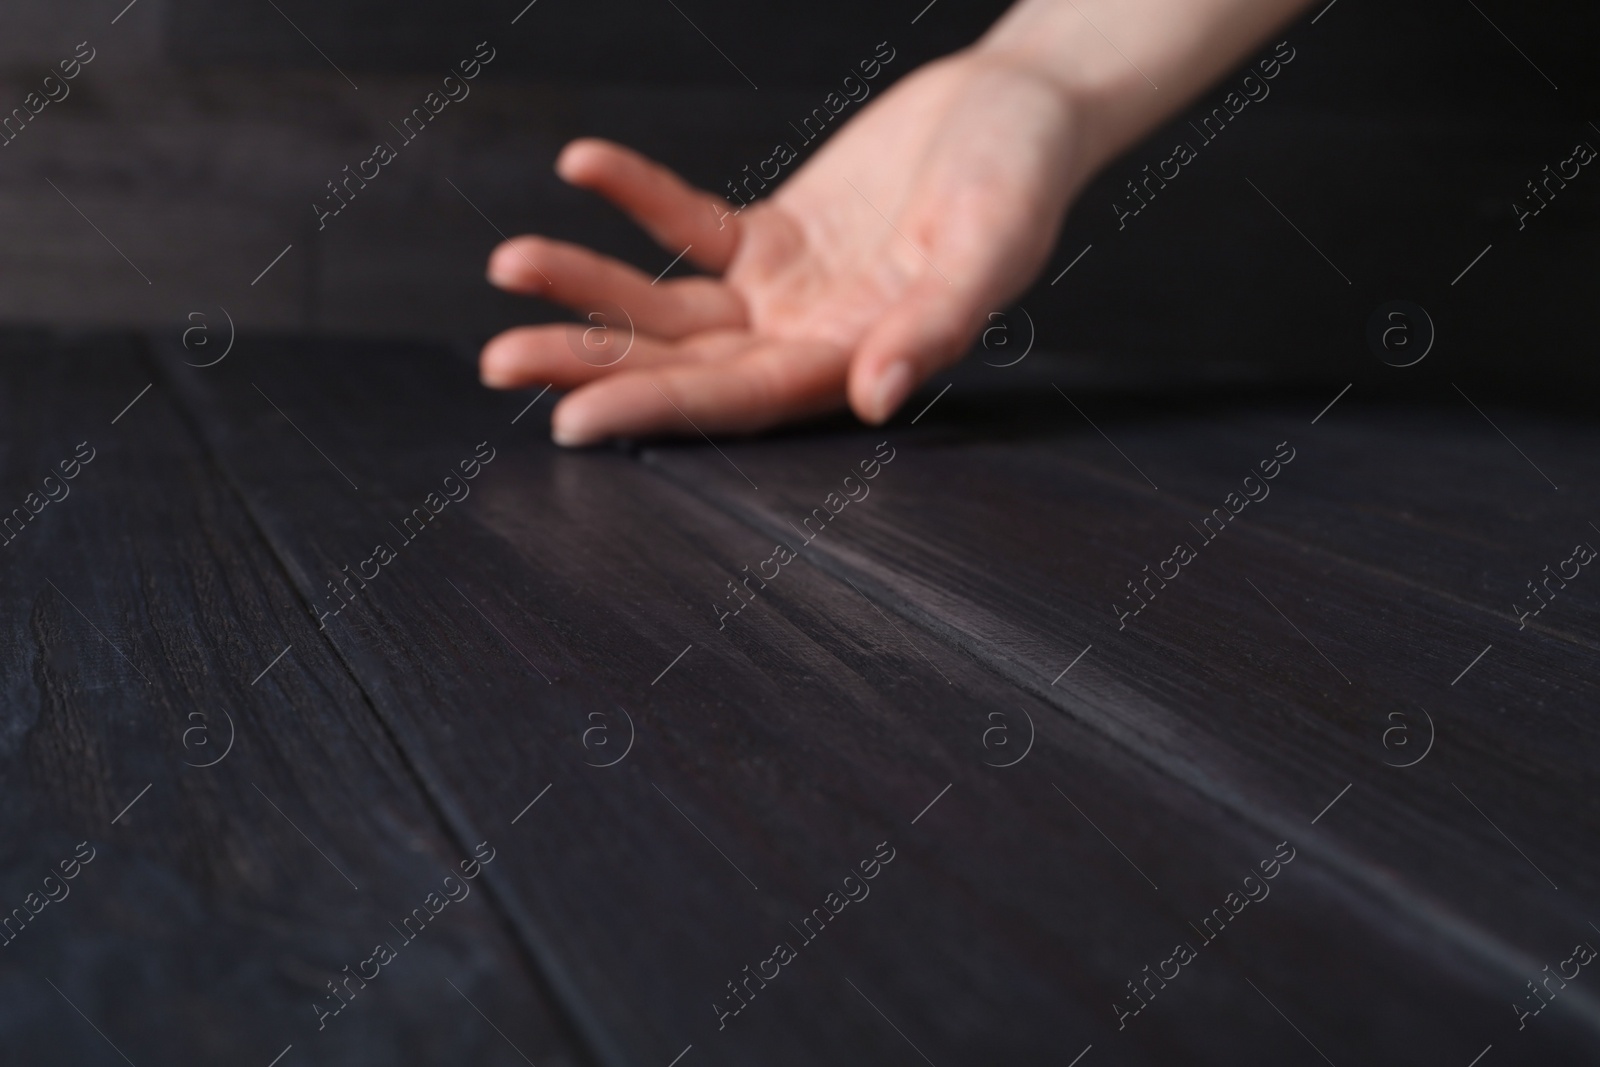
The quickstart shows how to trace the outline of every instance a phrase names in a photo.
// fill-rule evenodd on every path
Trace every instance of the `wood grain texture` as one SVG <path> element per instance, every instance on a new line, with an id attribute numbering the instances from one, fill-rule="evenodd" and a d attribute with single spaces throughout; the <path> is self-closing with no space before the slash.
<path id="1" fill-rule="evenodd" d="M 430 350 L 377 346 L 248 343 L 213 374 L 164 363 L 169 380 L 292 579 L 309 618 L 333 578 L 387 540 L 396 557 L 328 623 L 327 635 L 460 840 L 504 835 L 509 843 L 486 877 L 547 982 L 603 1063 L 666 1063 L 689 1045 L 695 1062 L 879 1062 L 946 1061 L 1062 1062 L 1091 1043 L 1127 1062 L 1236 1062 L 1238 1055 L 1306 1057 L 1305 1034 L 1338 1059 L 1410 1064 L 1445 1048 L 1465 1060 L 1504 1034 L 1508 1004 L 1558 944 L 1582 937 L 1576 912 L 1537 894 L 1493 831 L 1449 808 L 1424 763 L 1399 796 L 1381 781 L 1383 712 L 1346 704 L 1337 675 L 1231 576 L 1215 545 L 1193 603 L 1127 640 L 1101 636 L 1099 574 L 1147 555 L 1137 537 L 1165 535 L 1183 509 L 1079 454 L 1104 441 L 1007 417 L 1008 431 L 954 407 L 958 421 L 880 434 L 790 435 L 723 448 L 759 489 L 709 448 L 561 453 L 547 444 L 546 407 L 480 391 L 469 367 Z M 1164 957 L 1286 838 L 1300 850 L 1269 898 L 1203 950 L 1196 967 L 1121 1031 L 1112 1003 Z M 756 565 L 886 435 L 900 451 L 872 488 L 720 632 L 712 606 L 745 565 Z M 836 886 L 884 840 L 898 852 L 871 890 L 720 1030 L 714 1003 Z M 1240 537 L 1279 604 L 1359 586 L 1359 569 Z M 1591 1005 L 1576 987 L 1517 1039 L 1528 1056 L 1554 1056 L 1592 1041 Z M 486 440 L 496 459 L 413 540 L 397 524 Z M 1403 686 L 1415 666 L 1372 637 L 1361 685 Z M 1520 781 L 1467 785 L 1491 809 Z M 1582 881 L 1583 858 L 1553 846 L 1549 862 Z M 984 766 L 1010 758 L 1031 728 L 1035 747 L 1014 769 Z M 1338 662 L 1360 634 L 1317 639 Z M 1311 819 L 1360 773 L 1360 783 L 1315 827 Z M 1097 647 L 1055 687 L 1050 682 L 1092 640 Z M 1299 457 L 1276 485 L 1312 466 Z"/>
<path id="2" fill-rule="evenodd" d="M 16 907 L 86 840 L 95 858 L 0 950 L 0 1030 L 8 1063 L 584 1063 L 483 892 L 448 905 L 408 944 L 390 924 L 402 922 L 472 852 L 450 837 L 345 668 L 300 609 L 282 571 L 134 343 L 7 335 L 0 415 L 8 429 L 0 486 L 9 513 L 85 441 L 95 452 L 49 504 L 1 548 L 0 905 Z M 313 1004 L 382 940 L 398 945 L 398 957 L 319 1033 Z"/>
<path id="3" fill-rule="evenodd" d="M 1329 397 L 1285 413 L 1079 393 L 1079 412 L 1047 384 L 1021 382 L 1014 392 L 953 391 L 917 426 L 881 430 L 911 459 L 815 558 L 915 624 L 925 626 L 1180 778 L 1248 824 L 1279 827 L 1285 810 L 1313 814 L 1351 784 L 1306 851 L 1323 856 L 1394 939 L 1422 941 L 1504 990 L 1507 1002 L 1559 944 L 1583 937 L 1598 871 L 1584 844 L 1596 831 L 1585 758 L 1598 747 L 1592 719 L 1596 665 L 1591 637 L 1550 626 L 1521 633 L 1484 591 L 1487 574 L 1520 574 L 1532 548 L 1583 522 L 1585 461 L 1569 460 L 1571 485 L 1558 497 L 1471 408 L 1341 406 L 1314 428 L 1309 423 Z M 764 487 L 759 496 L 715 454 L 677 445 L 650 450 L 649 460 L 691 490 L 772 532 L 818 501 L 828 482 L 870 438 L 831 437 L 723 446 L 730 460 Z M 1300 453 L 1214 544 L 1192 528 L 1286 438 Z M 1200 556 L 1123 631 L 1111 605 L 1185 538 Z M 1593 457 L 1593 431 L 1575 422 L 1504 418 L 1503 426 L 1534 452 Z M 1574 986 L 1564 1014 L 1594 1028 L 1595 1002 Z M 1544 614 L 1581 618 L 1582 579 Z M 1439 738 L 1429 759 L 1408 770 L 1390 766 L 1420 757 L 1429 732 L 1421 709 L 1431 713 Z M 1497 1004 L 1484 1032 L 1517 1031 L 1515 1015 Z M 1056 686 L 1057 674 L 1089 643 L 1095 648 Z M 1452 686 L 1481 650 L 1497 646 Z M 933 392 L 907 406 L 914 415 Z"/>

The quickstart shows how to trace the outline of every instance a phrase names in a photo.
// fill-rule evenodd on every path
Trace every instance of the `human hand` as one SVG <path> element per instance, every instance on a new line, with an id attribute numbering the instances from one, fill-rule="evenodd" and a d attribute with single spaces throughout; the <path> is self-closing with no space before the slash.
<path id="1" fill-rule="evenodd" d="M 606 367 L 580 358 L 587 325 L 565 324 L 515 328 L 491 340 L 481 355 L 482 380 L 501 389 L 545 383 L 572 390 L 553 412 L 552 435 L 559 444 L 579 447 L 616 436 L 750 432 L 843 407 L 874 424 L 887 420 L 920 382 L 963 357 L 990 312 L 1002 307 L 1037 276 L 1054 244 L 1067 204 L 1091 173 L 1069 95 L 1057 81 L 1020 62 L 974 48 L 921 67 L 866 106 L 772 194 L 738 213 L 720 197 L 691 188 L 665 169 L 618 145 L 588 138 L 568 144 L 556 163 L 561 178 L 607 197 L 638 221 L 665 249 L 716 275 L 651 283 L 649 274 L 581 247 L 540 237 L 517 237 L 494 250 L 488 276 L 500 288 L 562 303 L 583 314 L 608 303 L 625 309 L 635 332 L 625 357 Z"/>

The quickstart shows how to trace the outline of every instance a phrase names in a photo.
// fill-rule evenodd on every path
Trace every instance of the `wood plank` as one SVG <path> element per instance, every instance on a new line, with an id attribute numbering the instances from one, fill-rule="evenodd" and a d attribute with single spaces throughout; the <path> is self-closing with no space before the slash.
<path id="1" fill-rule="evenodd" d="M 1261 509 L 1252 525 L 1345 557 L 1401 585 L 1416 585 L 1503 616 L 1513 633 L 1521 633 L 1515 604 L 1537 609 L 1539 602 L 1526 583 L 1547 578 L 1581 541 L 1600 544 L 1600 535 L 1587 508 L 1600 473 L 1591 428 L 1579 413 L 1499 406 L 1493 393 L 1473 397 L 1446 385 L 1404 405 L 1352 391 L 1312 431 L 1292 415 L 1210 409 L 1179 420 L 1173 431 L 1204 444 L 1192 451 L 1163 453 L 1165 473 L 1208 500 L 1228 491 L 1220 468 L 1202 457 L 1232 455 L 1236 466 L 1262 436 L 1305 433 L 1318 471 L 1277 506 Z M 1583 578 L 1572 578 L 1569 593 L 1559 575 L 1539 591 L 1553 607 L 1527 617 L 1528 627 L 1594 648 L 1600 601 L 1585 595 Z M 1140 448 L 1147 425 L 1134 425 L 1125 446 Z M 1112 475 L 1126 474 L 1102 458 L 1096 466 Z"/>
<path id="2" fill-rule="evenodd" d="M 1349 783 L 1353 788 L 1319 829 L 1318 849 L 1396 922 L 1412 924 L 1511 976 L 1588 927 L 1582 902 L 1595 894 L 1600 873 L 1583 843 L 1595 832 L 1595 813 L 1572 799 L 1585 793 L 1587 755 L 1595 752 L 1596 655 L 1591 642 L 1531 629 L 1512 655 L 1480 661 L 1459 685 L 1451 684 L 1486 646 L 1507 640 L 1505 614 L 1415 573 L 1445 531 L 1470 539 L 1482 514 L 1498 510 L 1501 532 L 1551 520 L 1550 498 L 1515 497 L 1475 464 L 1512 474 L 1471 422 L 1431 420 L 1412 430 L 1414 410 L 1396 407 L 1326 448 L 1311 421 L 1321 403 L 1289 415 L 1143 398 L 1115 401 L 1080 393 L 1078 412 L 1046 383 L 1018 378 L 1018 388 L 953 390 L 918 427 L 722 445 L 729 458 L 768 491 L 754 495 L 715 452 L 684 444 L 651 448 L 649 460 L 707 499 L 774 533 L 820 498 L 832 476 L 870 441 L 889 436 L 911 459 L 837 537 L 817 541 L 817 560 L 1035 692 L 1155 761 L 1243 819 L 1271 826 L 1281 809 L 1316 811 Z M 1256 506 L 1212 545 L 1192 527 L 1287 437 L 1301 452 Z M 1110 607 L 1185 537 L 1200 556 L 1123 631 Z M 1404 564 L 1395 559 L 1399 499 L 1430 508 L 1437 538 L 1410 537 Z M 1440 740 L 1430 759 L 1407 771 L 1388 767 L 1420 756 L 1429 734 L 1422 708 L 1432 716 Z M 1551 431 L 1580 451 L 1593 432 L 1566 422 Z M 1051 681 L 1088 644 L 1095 648 L 1058 687 Z M 1456 490 L 1444 471 L 1471 471 L 1479 486 Z M 1572 998 L 1573 1009 L 1595 1025 L 1595 1002 Z M 1461 560 L 1441 550 L 1429 578 Z M 913 416 L 943 383 L 906 407 Z M 1365 460 L 1344 471 L 1339 464 L 1359 450 Z"/>
<path id="3" fill-rule="evenodd" d="M 42 334 L 1 336 L 0 414 L 8 429 L 0 480 L 7 513 L 34 492 L 60 496 L 24 525 L 8 528 L 0 577 L 6 591 L 0 663 L 0 775 L 8 802 L 0 810 L 0 906 L 32 908 L 27 894 L 61 894 L 20 929 L 8 927 L 0 961 L 0 1033 L 10 1062 L 52 1064 L 266 1063 L 292 1045 L 283 1062 L 524 1063 L 516 1047 L 544 1064 L 585 1062 L 525 964 L 489 895 L 457 881 L 458 900 L 406 941 L 394 930 L 472 851 L 449 836 L 331 646 L 315 631 L 252 525 L 134 344 L 111 340 L 53 341 Z M 315 1008 L 344 966 L 359 967 L 383 940 L 398 954 L 320 1033 Z M 44 879 L 76 854 L 93 856 L 63 888 Z"/>
<path id="4" fill-rule="evenodd" d="M 462 840 L 516 829 L 503 864 L 487 873 L 563 1003 L 607 1062 L 711 1063 L 915 1062 L 908 1040 L 933 1061 L 1062 1062 L 1092 1043 L 1126 1062 L 1233 1062 L 1238 1053 L 1304 1057 L 1303 1041 L 1272 1004 L 1324 1041 L 1375 1062 L 1411 1063 L 1443 1043 L 1470 1059 L 1473 1024 L 1518 988 L 1502 967 L 1434 930 L 1411 931 L 1383 912 L 1389 900 L 1350 872 L 1345 845 L 1309 822 L 1337 789 L 1323 780 L 1270 816 L 1158 760 L 1181 728 L 1150 696 L 1099 679 L 1095 711 L 1151 727 L 1147 751 L 1089 721 L 1078 688 L 1066 706 L 1047 685 L 1021 685 L 959 638 L 966 616 L 896 618 L 880 566 L 858 591 L 820 567 L 822 540 L 720 631 L 712 607 L 727 581 L 772 553 L 772 532 L 756 532 L 643 469 L 626 450 L 561 453 L 547 443 L 547 404 L 480 391 L 469 366 L 423 348 L 248 341 L 214 376 L 167 364 L 173 382 L 310 606 L 322 603 L 325 582 L 387 540 L 396 556 L 328 622 L 328 632 Z M 1205 977 L 1176 988 L 1120 1032 L 1114 1002 L 1286 838 L 1304 846 L 1258 925 L 1202 957 Z M 737 1016 L 720 1021 L 712 1006 L 747 964 L 754 970 L 851 868 L 887 840 L 897 856 L 863 899 Z M 875 442 L 849 434 L 817 443 L 793 436 L 735 450 L 765 460 L 790 451 L 797 462 L 749 496 L 817 501 Z M 413 538 L 395 526 L 486 440 L 495 460 Z M 888 467 L 853 522 L 932 476 L 912 452 Z M 996 531 L 994 503 L 982 486 L 964 485 L 965 499 L 942 498 L 940 520 Z M 1531 1049 L 1571 1048 L 1583 1025 L 1553 1012 L 1525 1037 Z M 1029 720 L 1037 737 L 1025 763 L 1004 771 L 996 724 L 1020 747 Z M 597 724 L 635 745 L 615 767 L 592 733 Z M 1194 765 L 1220 774 L 1228 761 L 1202 751 Z"/>

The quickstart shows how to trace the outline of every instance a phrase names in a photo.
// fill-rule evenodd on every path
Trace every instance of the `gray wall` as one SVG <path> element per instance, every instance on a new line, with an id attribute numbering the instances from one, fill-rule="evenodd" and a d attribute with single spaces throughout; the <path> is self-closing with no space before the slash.
<path id="1" fill-rule="evenodd" d="M 327 56 L 326 60 L 265 0 L 141 0 L 112 25 L 125 0 L 64 9 L 50 0 L 11 0 L 0 20 L 0 107 L 12 107 L 84 38 L 99 52 L 64 102 L 46 108 L 0 158 L 0 321 L 184 330 L 191 312 L 229 312 L 241 328 L 473 339 L 513 323 L 558 317 L 554 310 L 497 294 L 482 282 L 483 260 L 501 232 L 540 232 L 587 241 L 653 272 L 671 259 L 595 198 L 566 189 L 549 175 L 558 146 L 579 133 L 629 141 L 713 189 L 766 151 L 852 63 L 887 38 L 899 51 L 891 77 L 972 37 L 1003 5 L 940 0 L 912 25 L 922 1 L 872 6 L 829 0 L 769 7 L 758 16 L 724 0 L 677 0 L 756 83 L 754 90 L 666 0 L 540 0 L 512 27 L 518 3 L 276 0 Z M 1423 302 L 1460 349 L 1454 369 L 1515 377 L 1500 354 L 1510 345 L 1550 360 L 1590 337 L 1600 215 L 1600 177 L 1576 190 L 1531 233 L 1512 236 L 1509 205 L 1526 180 L 1600 120 L 1592 56 L 1600 8 L 1567 3 L 1530 11 L 1491 4 L 1497 23 L 1545 73 L 1541 74 L 1468 4 L 1428 0 L 1400 8 L 1341 0 L 1313 27 L 1308 16 L 1286 31 L 1300 55 L 1264 101 L 1143 217 L 1119 231 L 1111 206 L 1124 180 L 1167 152 L 1183 121 L 1133 151 L 1084 194 L 1040 286 L 1023 298 L 1046 346 L 1149 359 L 1251 364 L 1343 379 L 1372 370 L 1360 336 L 1369 309 L 1396 297 Z M 468 100 L 453 105 L 320 234 L 311 206 L 343 166 L 356 164 L 474 43 L 488 38 L 499 54 Z M 1244 182 L 1264 187 L 1352 278 L 1344 287 Z M 1470 257 L 1492 240 L 1502 252 L 1477 267 L 1474 292 L 1447 284 Z M 1058 287 L 1047 283 L 1088 244 L 1096 248 Z M 294 248 L 256 285 L 250 283 L 290 243 Z"/>

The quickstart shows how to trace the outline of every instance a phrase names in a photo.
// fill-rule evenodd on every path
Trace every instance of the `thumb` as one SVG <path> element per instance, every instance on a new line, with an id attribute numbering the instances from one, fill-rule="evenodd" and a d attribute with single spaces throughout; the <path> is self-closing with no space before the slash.
<path id="1" fill-rule="evenodd" d="M 862 420 L 875 425 L 885 423 L 923 381 L 964 356 L 984 321 L 985 297 L 974 289 L 962 289 L 935 275 L 918 281 L 898 300 L 861 341 L 849 368 L 848 395 L 851 408 Z"/>

